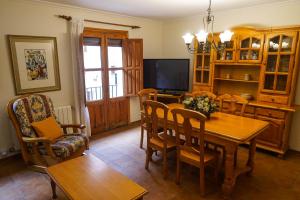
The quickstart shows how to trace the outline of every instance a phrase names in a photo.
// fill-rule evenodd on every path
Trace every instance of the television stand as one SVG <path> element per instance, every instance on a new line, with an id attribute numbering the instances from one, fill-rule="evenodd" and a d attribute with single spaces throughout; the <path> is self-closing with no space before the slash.
<path id="1" fill-rule="evenodd" d="M 166 104 L 173 103 L 182 103 L 184 97 L 184 93 L 173 95 L 175 94 L 170 94 L 158 93 L 157 95 L 157 99 L 158 101 Z M 152 94 L 151 96 L 153 96 Z"/>

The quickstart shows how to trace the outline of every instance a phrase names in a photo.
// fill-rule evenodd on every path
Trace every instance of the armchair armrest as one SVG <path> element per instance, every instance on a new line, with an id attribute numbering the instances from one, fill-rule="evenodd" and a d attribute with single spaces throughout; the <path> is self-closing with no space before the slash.
<path id="1" fill-rule="evenodd" d="M 60 125 L 63 130 L 64 134 L 67 134 L 67 128 L 72 128 L 74 133 L 78 133 L 78 129 L 82 130 L 86 128 L 86 126 L 82 124 L 62 124 Z"/>
<path id="2" fill-rule="evenodd" d="M 26 143 L 33 143 L 40 142 L 51 143 L 51 142 L 48 138 L 44 137 L 31 138 L 29 137 L 22 137 L 22 140 Z"/>

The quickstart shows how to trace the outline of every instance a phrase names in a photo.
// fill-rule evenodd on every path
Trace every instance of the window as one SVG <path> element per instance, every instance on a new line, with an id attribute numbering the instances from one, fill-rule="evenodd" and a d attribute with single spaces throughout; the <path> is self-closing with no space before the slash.
<path id="1" fill-rule="evenodd" d="M 142 48 L 143 48 L 141 39 L 127 39 L 128 36 L 126 32 L 100 29 L 86 29 L 83 35 L 83 44 L 84 66 L 85 79 L 86 101 L 98 101 L 130 96 L 135 96 L 142 87 L 142 55 L 143 57 Z"/>
<path id="2" fill-rule="evenodd" d="M 120 39 L 108 39 L 108 56 L 109 86 L 109 97 L 112 98 L 124 96 L 124 75 L 123 60 L 122 51 L 123 53 L 122 46 L 122 40 Z"/>
<path id="3" fill-rule="evenodd" d="M 102 75 L 101 62 L 101 39 L 99 38 L 93 38 L 85 37 L 83 40 L 83 45 L 84 65 L 85 77 L 86 99 L 88 101 L 92 101 L 99 100 L 103 99 Z"/>

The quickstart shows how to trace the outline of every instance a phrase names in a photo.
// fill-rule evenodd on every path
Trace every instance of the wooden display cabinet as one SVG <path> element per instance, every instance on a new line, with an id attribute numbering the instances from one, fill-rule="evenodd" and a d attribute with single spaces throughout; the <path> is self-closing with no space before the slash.
<path id="1" fill-rule="evenodd" d="M 266 149 L 277 153 L 282 157 L 288 149 L 289 133 L 293 114 L 296 110 L 293 104 L 295 95 L 298 74 L 300 55 L 300 45 L 299 38 L 300 26 L 296 27 L 277 28 L 268 29 L 238 28 L 234 29 L 234 36 L 229 46 L 221 54 L 212 49 L 210 53 L 210 80 L 207 88 L 199 86 L 203 79 L 194 79 L 193 91 L 202 90 L 212 91 L 217 95 L 221 95 L 226 93 L 240 95 L 244 92 L 253 96 L 246 108 L 245 116 L 270 122 L 270 127 L 257 137 L 258 147 Z M 205 68 L 204 66 L 208 66 L 207 61 L 204 63 L 205 56 L 209 56 L 207 51 L 206 54 L 196 54 L 194 58 L 194 67 L 199 69 L 194 69 L 194 76 Z M 216 38 L 215 42 L 220 42 Z M 225 55 L 230 54 L 228 58 Z"/>

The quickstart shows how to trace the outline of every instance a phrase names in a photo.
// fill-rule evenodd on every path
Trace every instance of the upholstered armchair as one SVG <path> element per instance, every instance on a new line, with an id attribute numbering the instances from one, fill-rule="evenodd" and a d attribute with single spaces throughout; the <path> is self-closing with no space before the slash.
<path id="1" fill-rule="evenodd" d="M 60 137 L 52 141 L 45 137 L 39 137 L 31 124 L 34 122 L 38 122 L 50 117 L 56 118 L 52 101 L 49 97 L 41 94 L 31 94 L 18 97 L 10 101 L 7 106 L 8 115 L 14 126 L 21 149 L 22 156 L 26 164 L 42 169 L 53 164 L 82 155 L 89 145 L 88 138 L 83 131 L 85 127 L 84 125 L 66 125 L 60 124 L 61 130 L 64 133 Z M 73 133 L 67 133 L 67 128 L 72 128 Z"/>

